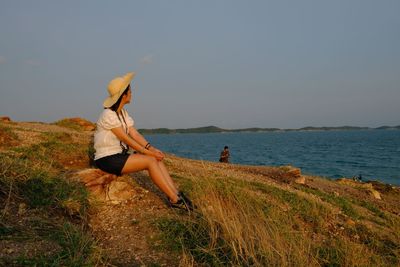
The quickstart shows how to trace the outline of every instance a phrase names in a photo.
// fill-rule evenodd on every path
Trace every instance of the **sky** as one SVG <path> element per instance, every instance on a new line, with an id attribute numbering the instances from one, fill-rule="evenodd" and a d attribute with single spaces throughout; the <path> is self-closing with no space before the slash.
<path id="1" fill-rule="evenodd" d="M 347 125 L 376 127 L 384 125 L 400 125 L 400 0 L 344 0 L 326 1 L 322 0 L 230 1 L 219 0 L 185 1 L 100 1 L 88 0 L 82 1 L 0 0 L 0 116 L 8 116 L 15 121 L 32 121 L 51 122 L 70 117 L 79 117 L 95 122 L 102 111 L 109 81 L 130 71 L 136 71 L 132 101 L 126 108 L 135 121 L 136 128 L 188 128 L 212 125 L 228 129 L 254 127 L 298 128 L 308 126 L 340 126 Z"/>

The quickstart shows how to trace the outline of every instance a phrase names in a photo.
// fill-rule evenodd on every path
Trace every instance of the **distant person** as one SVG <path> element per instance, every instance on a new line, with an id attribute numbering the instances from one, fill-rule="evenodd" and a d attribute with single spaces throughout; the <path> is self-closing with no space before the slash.
<path id="1" fill-rule="evenodd" d="M 124 108 L 125 104 L 130 104 L 132 96 L 131 82 L 136 73 L 132 72 L 121 77 L 117 77 L 110 82 L 108 86 L 109 97 L 103 103 L 104 109 L 97 122 L 97 129 L 94 136 L 95 162 L 97 167 L 106 172 L 120 176 L 120 175 L 143 170 L 148 170 L 150 177 L 160 190 L 167 195 L 171 207 L 182 208 L 192 210 L 193 206 L 192 202 L 181 192 L 177 188 L 174 182 L 170 176 L 163 162 L 165 156 L 164 153 L 153 146 L 134 128 L 134 121 Z M 128 154 L 129 148 L 134 149 L 138 153 Z"/>
<path id="2" fill-rule="evenodd" d="M 229 163 L 229 160 L 230 154 L 228 146 L 225 146 L 223 150 L 220 154 L 220 157 L 219 162 L 228 163 Z"/>

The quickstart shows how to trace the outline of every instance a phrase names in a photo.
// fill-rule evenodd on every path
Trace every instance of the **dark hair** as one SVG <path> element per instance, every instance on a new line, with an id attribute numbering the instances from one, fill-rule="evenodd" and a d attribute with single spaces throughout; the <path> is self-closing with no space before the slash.
<path id="1" fill-rule="evenodd" d="M 120 104 L 123 96 L 127 94 L 129 89 L 130 89 L 130 83 L 127 87 L 116 102 L 117 103 L 115 103 L 109 108 L 112 110 L 116 112 L 119 107 Z"/>
<path id="2" fill-rule="evenodd" d="M 228 146 L 225 146 L 224 149 L 228 149 Z"/>

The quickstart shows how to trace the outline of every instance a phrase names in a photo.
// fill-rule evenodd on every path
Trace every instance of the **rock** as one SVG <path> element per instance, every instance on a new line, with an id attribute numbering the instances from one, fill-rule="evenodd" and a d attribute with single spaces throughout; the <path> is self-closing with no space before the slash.
<path id="1" fill-rule="evenodd" d="M 375 199 L 377 199 L 381 200 L 381 198 L 380 194 L 377 190 L 373 189 L 370 190 L 370 191 L 372 195 Z"/>
<path id="2" fill-rule="evenodd" d="M 106 195 L 106 199 L 110 201 L 120 201 L 118 202 L 132 198 L 135 194 L 136 193 L 132 186 L 128 183 L 124 181 L 120 181 L 116 180 L 111 182 L 108 187 L 108 191 Z"/>
<path id="3" fill-rule="evenodd" d="M 86 131 L 91 131 L 95 130 L 95 124 L 92 124 L 94 123 L 88 121 L 81 118 L 71 118 L 70 120 L 75 123 L 79 125 Z"/>
<path id="4" fill-rule="evenodd" d="M 304 176 L 302 176 L 296 179 L 295 180 L 294 182 L 298 184 L 305 184 L 306 180 Z"/>
<path id="5" fill-rule="evenodd" d="M 104 172 L 98 169 L 88 168 L 75 173 L 70 179 L 81 182 L 87 187 L 90 192 L 92 196 L 101 201 L 108 201 L 113 204 L 119 204 L 123 201 L 127 200 L 133 197 L 136 193 L 132 185 L 126 181 L 126 178 L 122 177 L 118 177 L 115 175 Z"/>
<path id="6" fill-rule="evenodd" d="M 104 185 L 109 184 L 109 183 L 117 178 L 117 176 L 115 175 L 104 172 L 99 169 L 98 169 L 88 168 L 90 169 L 85 169 L 75 173 L 72 179 L 83 183 L 88 187 L 100 185 Z"/>
<path id="7" fill-rule="evenodd" d="M 11 121 L 10 117 L 6 116 L 1 116 L 0 119 L 1 122 L 11 122 Z"/>
<path id="8" fill-rule="evenodd" d="M 301 176 L 301 170 L 299 168 L 295 168 L 290 166 L 288 171 L 286 172 L 287 176 L 294 178 L 300 178 Z"/>
<path id="9" fill-rule="evenodd" d="M 96 127 L 94 123 L 91 122 L 81 118 L 76 117 L 74 118 L 66 118 L 56 122 L 57 125 L 63 126 L 76 129 L 76 128 L 81 129 L 85 131 L 91 131 L 95 130 Z"/>
<path id="10" fill-rule="evenodd" d="M 286 183 L 289 183 L 294 182 L 300 184 L 305 184 L 305 177 L 302 177 L 301 174 L 301 170 L 298 168 L 297 168 L 290 166 L 282 166 L 284 167 L 280 167 L 281 172 L 280 173 L 280 180 L 281 180 Z"/>

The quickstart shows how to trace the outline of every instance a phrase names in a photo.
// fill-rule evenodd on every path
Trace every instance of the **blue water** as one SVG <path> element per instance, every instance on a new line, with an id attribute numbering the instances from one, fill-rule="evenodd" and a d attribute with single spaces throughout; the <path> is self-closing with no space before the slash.
<path id="1" fill-rule="evenodd" d="M 231 162 L 239 164 L 276 166 L 291 165 L 301 168 L 303 173 L 335 178 L 357 176 L 361 175 L 363 180 L 376 180 L 391 184 L 400 185 L 400 130 L 358 130 L 354 131 L 330 131 L 241 133 L 182 134 L 164 135 L 151 135 L 145 136 L 150 142 L 162 150 L 183 157 L 212 161 L 218 161 L 220 152 L 225 145 L 229 146 L 231 155 Z"/>

